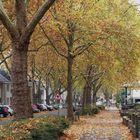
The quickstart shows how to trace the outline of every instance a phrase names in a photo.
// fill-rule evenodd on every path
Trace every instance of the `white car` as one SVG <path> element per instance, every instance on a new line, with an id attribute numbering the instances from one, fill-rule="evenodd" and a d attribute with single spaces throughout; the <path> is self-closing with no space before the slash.
<path id="1" fill-rule="evenodd" d="M 45 105 L 49 111 L 52 111 L 54 109 L 52 105 L 45 104 L 47 105 Z"/>
<path id="2" fill-rule="evenodd" d="M 47 111 L 47 107 L 43 104 L 37 104 L 41 106 L 42 110 L 43 111 Z"/>
<path id="3" fill-rule="evenodd" d="M 60 104 L 59 107 L 61 109 L 64 107 Z"/>
<path id="4" fill-rule="evenodd" d="M 97 100 L 96 105 L 103 105 L 103 102 L 102 101 L 98 101 Z"/>

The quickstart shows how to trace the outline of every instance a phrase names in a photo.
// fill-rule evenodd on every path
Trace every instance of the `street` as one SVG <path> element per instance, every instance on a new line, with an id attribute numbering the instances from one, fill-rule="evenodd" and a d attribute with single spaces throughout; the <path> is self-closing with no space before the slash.
<path id="1" fill-rule="evenodd" d="M 34 118 L 42 117 L 51 116 L 49 115 L 58 116 L 58 110 L 54 110 L 56 111 L 46 111 L 38 113 L 34 113 Z M 9 117 L 5 118 L 0 118 L 0 125 L 2 125 L 10 123 L 14 121 L 13 118 L 14 117 Z M 59 115 L 62 116 L 66 116 L 66 109 L 60 109 L 59 111 Z"/>

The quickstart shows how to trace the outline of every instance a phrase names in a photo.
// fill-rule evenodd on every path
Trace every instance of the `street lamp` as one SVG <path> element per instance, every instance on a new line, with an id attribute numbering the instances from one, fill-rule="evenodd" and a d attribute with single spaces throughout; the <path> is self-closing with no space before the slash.
<path id="1" fill-rule="evenodd" d="M 127 86 L 123 87 L 125 88 L 125 105 L 127 105 L 127 97 L 128 87 Z"/>

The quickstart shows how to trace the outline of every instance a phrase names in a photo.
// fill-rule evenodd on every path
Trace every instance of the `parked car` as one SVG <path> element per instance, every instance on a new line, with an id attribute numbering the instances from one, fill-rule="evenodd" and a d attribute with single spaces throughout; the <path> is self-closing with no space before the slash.
<path id="1" fill-rule="evenodd" d="M 51 105 L 46 104 L 45 106 L 48 108 L 46 109 L 50 111 L 54 110 L 53 106 Z"/>
<path id="2" fill-rule="evenodd" d="M 126 105 L 122 105 L 121 108 L 122 110 L 133 109 L 135 105 L 133 104 L 128 104 Z"/>
<path id="3" fill-rule="evenodd" d="M 101 101 L 97 101 L 96 103 L 97 107 L 99 105 L 103 105 L 103 102 Z"/>
<path id="4" fill-rule="evenodd" d="M 39 113 L 40 111 L 35 104 L 32 104 L 32 107 L 33 113 Z"/>
<path id="5" fill-rule="evenodd" d="M 77 104 L 73 103 L 73 110 L 74 112 L 80 110 L 82 106 L 82 105 Z"/>
<path id="6" fill-rule="evenodd" d="M 58 104 L 54 104 L 53 107 L 53 108 L 57 110 L 59 107 L 59 105 Z"/>
<path id="7" fill-rule="evenodd" d="M 64 108 L 66 109 L 67 108 L 67 104 L 64 104 L 63 107 Z"/>
<path id="8" fill-rule="evenodd" d="M 73 110 L 74 112 L 80 109 L 80 107 L 73 105 Z"/>
<path id="9" fill-rule="evenodd" d="M 8 108 L 8 112 L 10 116 L 14 115 L 14 110 L 8 105 L 3 105 L 3 106 Z"/>
<path id="10" fill-rule="evenodd" d="M 60 103 L 59 108 L 62 109 L 63 107 L 62 103 L 61 105 Z"/>
<path id="11" fill-rule="evenodd" d="M 7 117 L 9 115 L 8 108 L 3 106 L 0 106 L 0 116 L 3 117 Z"/>
<path id="12" fill-rule="evenodd" d="M 64 107 L 60 104 L 55 104 L 54 103 L 53 108 L 57 110 L 58 109 L 62 109 Z"/>
<path id="13" fill-rule="evenodd" d="M 37 108 L 41 111 L 47 111 L 47 107 L 43 104 L 37 104 Z"/>

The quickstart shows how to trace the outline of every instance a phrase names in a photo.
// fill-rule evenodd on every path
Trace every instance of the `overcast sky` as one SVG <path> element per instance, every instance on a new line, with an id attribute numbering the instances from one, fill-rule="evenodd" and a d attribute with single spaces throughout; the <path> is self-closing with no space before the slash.
<path id="1" fill-rule="evenodd" d="M 128 1 L 132 2 L 136 4 L 140 4 L 140 0 L 130 0 Z M 139 11 L 140 10 L 140 6 L 138 6 Z"/>
<path id="2" fill-rule="evenodd" d="M 131 0 L 137 3 L 140 3 L 140 0 Z"/>
<path id="3" fill-rule="evenodd" d="M 140 4 L 140 0 L 130 0 L 130 2 L 134 2 L 135 3 Z"/>

